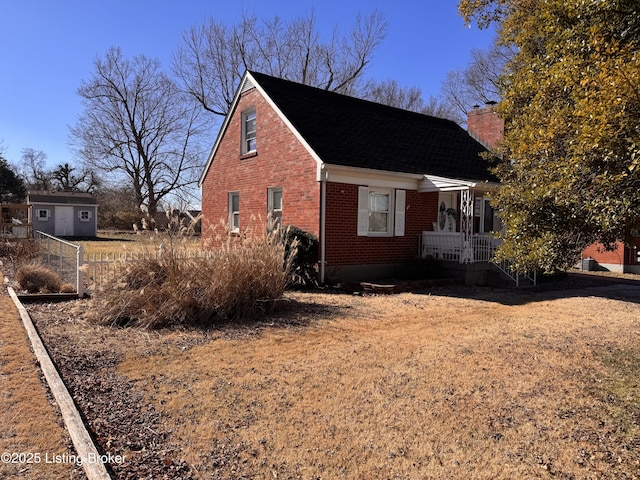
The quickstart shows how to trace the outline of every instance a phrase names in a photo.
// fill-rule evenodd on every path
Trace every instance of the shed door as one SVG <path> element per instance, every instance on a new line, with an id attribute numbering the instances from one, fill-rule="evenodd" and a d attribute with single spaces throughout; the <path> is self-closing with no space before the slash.
<path id="1" fill-rule="evenodd" d="M 56 206 L 55 209 L 54 221 L 55 223 L 55 236 L 74 236 L 74 207 L 62 206 Z"/>

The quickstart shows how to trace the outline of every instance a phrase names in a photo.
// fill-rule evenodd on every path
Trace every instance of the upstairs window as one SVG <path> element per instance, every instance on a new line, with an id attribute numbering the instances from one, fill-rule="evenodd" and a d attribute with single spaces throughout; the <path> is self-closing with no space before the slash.
<path id="1" fill-rule="evenodd" d="M 242 155 L 256 151 L 256 112 L 254 108 L 243 112 L 242 117 Z"/>

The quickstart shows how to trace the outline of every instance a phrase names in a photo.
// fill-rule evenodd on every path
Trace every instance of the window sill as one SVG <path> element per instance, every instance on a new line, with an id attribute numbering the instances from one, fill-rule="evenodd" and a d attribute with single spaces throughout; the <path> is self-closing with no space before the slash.
<path id="1" fill-rule="evenodd" d="M 255 150 L 250 152 L 245 153 L 240 156 L 240 160 L 243 160 L 255 157 L 259 154 Z"/>

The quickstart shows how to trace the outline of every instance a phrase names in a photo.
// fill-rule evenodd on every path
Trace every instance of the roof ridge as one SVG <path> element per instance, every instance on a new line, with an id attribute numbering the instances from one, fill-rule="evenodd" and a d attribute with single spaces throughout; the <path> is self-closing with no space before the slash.
<path id="1" fill-rule="evenodd" d="M 451 123 L 461 128 L 455 121 L 448 119 L 428 114 L 405 109 L 398 107 L 389 105 L 360 97 L 330 90 L 275 76 L 252 70 L 247 70 L 257 81 L 256 74 L 259 77 L 264 77 L 272 81 L 291 84 L 296 86 L 298 88 L 305 88 L 318 91 L 330 95 L 334 95 L 350 99 L 356 102 L 361 102 L 377 106 L 379 108 L 384 108 L 407 114 L 430 118 L 439 121 L 447 123 Z"/>

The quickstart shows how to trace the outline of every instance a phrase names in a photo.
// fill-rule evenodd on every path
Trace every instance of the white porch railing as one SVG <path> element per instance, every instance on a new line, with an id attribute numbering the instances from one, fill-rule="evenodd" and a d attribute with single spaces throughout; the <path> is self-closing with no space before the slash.
<path id="1" fill-rule="evenodd" d="M 522 274 L 517 273 L 511 266 L 511 262 L 493 262 L 493 256 L 501 241 L 488 234 L 472 234 L 470 244 L 465 243 L 463 232 L 444 232 L 424 231 L 420 237 L 419 254 L 421 258 L 432 258 L 442 260 L 455 261 L 462 263 L 489 262 L 493 263 L 513 281 L 516 286 L 520 286 L 520 279 L 527 279 L 534 287 L 537 283 L 537 276 L 535 271 Z"/>
<path id="2" fill-rule="evenodd" d="M 462 232 L 442 232 L 424 231 L 421 236 L 420 247 L 420 257 L 425 258 L 429 257 L 442 260 L 455 261 L 462 263 L 489 262 L 501 241 L 488 234 L 476 234 L 472 235 L 470 244 L 466 243 Z"/>

